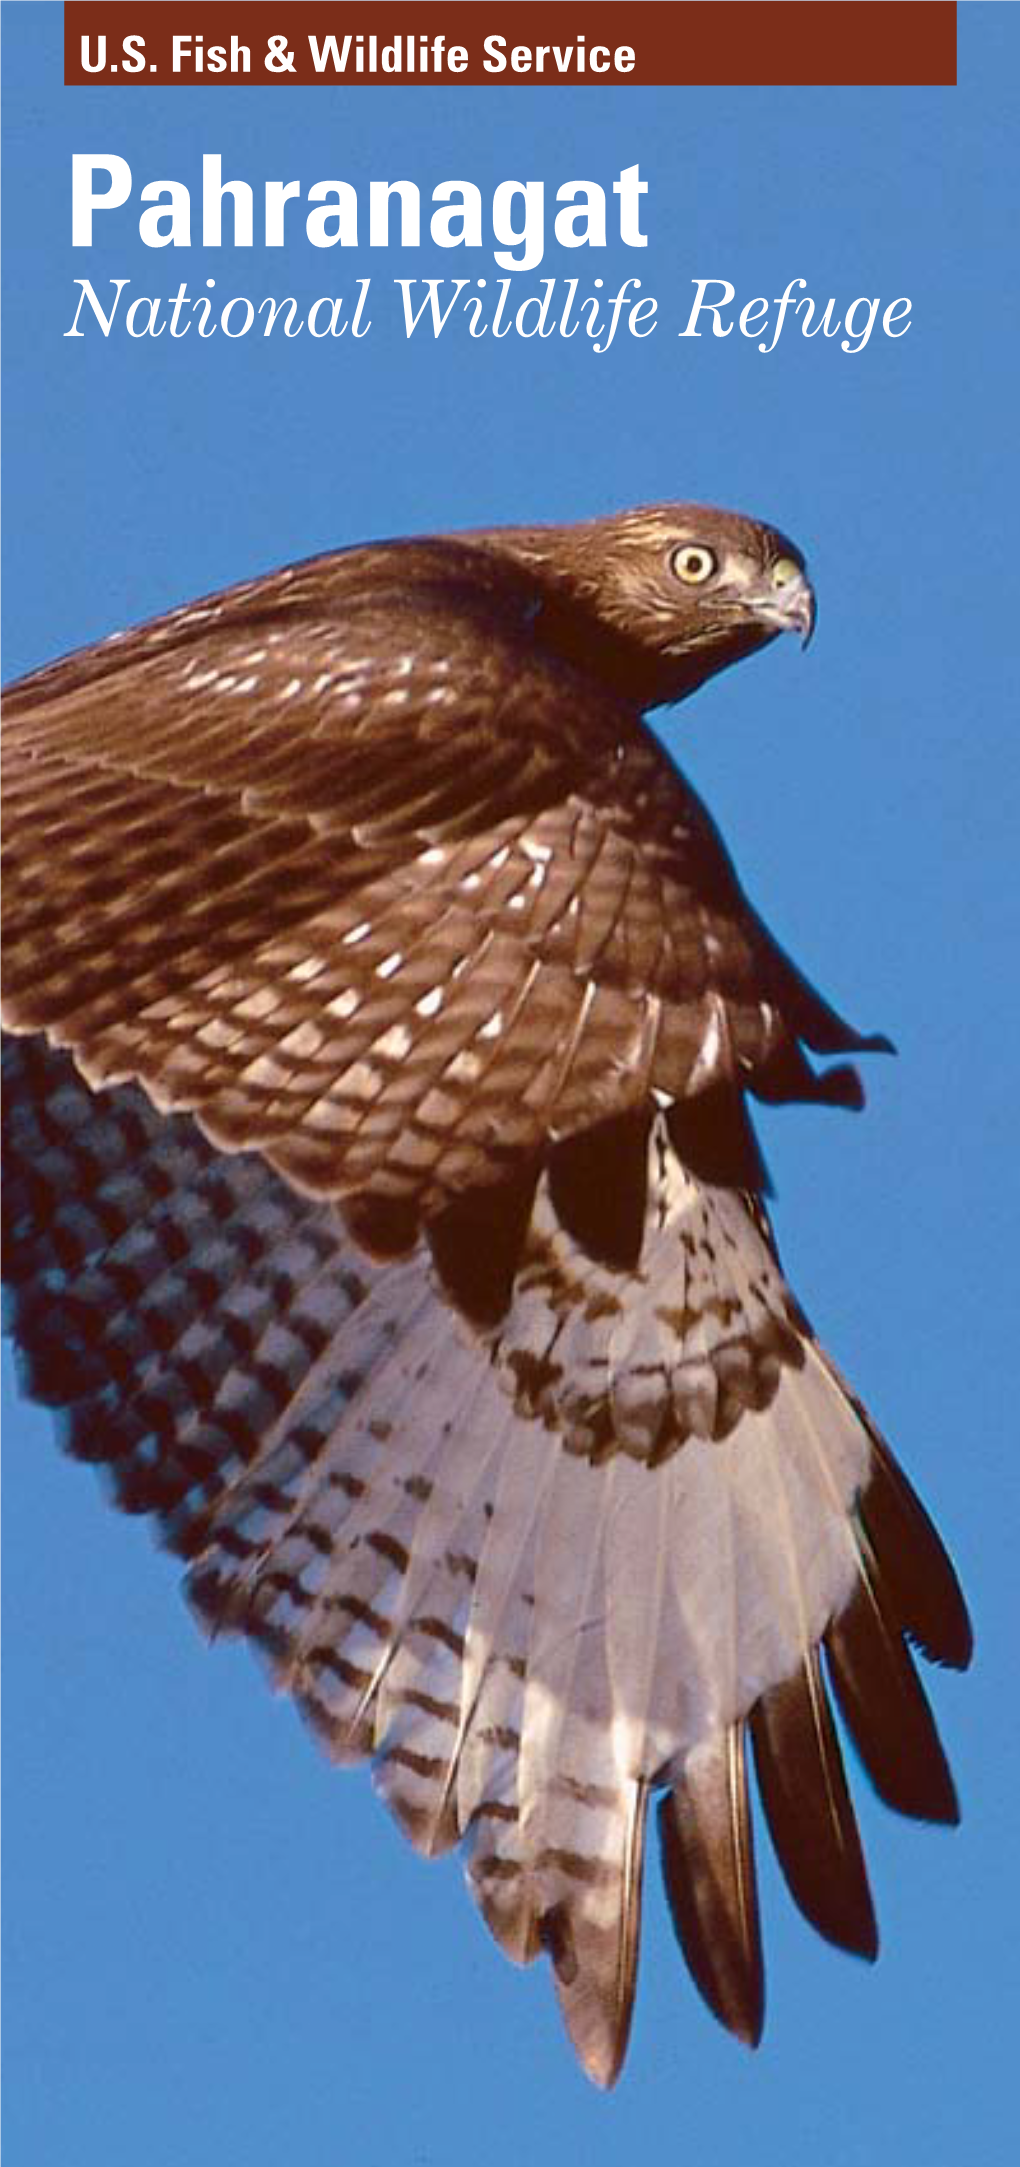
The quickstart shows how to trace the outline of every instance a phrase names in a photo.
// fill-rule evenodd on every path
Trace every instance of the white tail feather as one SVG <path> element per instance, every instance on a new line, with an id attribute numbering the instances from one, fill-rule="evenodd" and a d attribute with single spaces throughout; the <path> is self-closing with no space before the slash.
<path id="1" fill-rule="evenodd" d="M 497 1330 L 478 1332 L 450 1309 L 424 1245 L 388 1267 L 365 1262 L 328 1206 L 296 1195 L 257 1158 L 218 1159 L 186 1120 L 160 1121 L 135 1090 L 90 1096 L 62 1055 L 12 1051 L 40 1068 L 32 1091 L 16 1101 L 14 1159 L 32 1169 L 21 1212 L 28 1258 L 17 1311 L 31 1355 L 45 1370 L 56 1335 L 74 1449 L 112 1461 L 123 1501 L 154 1506 L 170 1539 L 191 1555 L 191 1594 L 211 1628 L 250 1632 L 337 1759 L 374 1758 L 376 1783 L 412 1840 L 428 1854 L 466 1838 L 470 1885 L 493 1933 L 518 1962 L 549 1952 L 566 2021 L 589 2072 L 611 2082 L 622 2057 L 634 1984 L 646 1798 L 655 1784 L 687 1785 L 669 1840 L 671 1896 L 691 1938 L 691 1962 L 715 2006 L 750 2037 L 757 2021 L 752 1901 L 744 1888 L 683 1887 L 701 1843 L 728 1872 L 747 1873 L 742 1725 L 772 1690 L 808 1675 L 820 1641 L 852 1608 L 864 1558 L 872 1596 L 876 1562 L 856 1516 L 879 1450 L 885 1511 L 915 1543 L 932 1591 L 924 1610 L 965 1660 L 967 1628 L 950 1570 L 915 1500 L 896 1501 L 896 1471 L 801 1321 L 758 1223 L 737 1196 L 693 1182 L 655 1129 L 649 1147 L 649 1218 L 639 1267 L 628 1273 L 595 1263 L 559 1221 L 543 1180 L 511 1309 Z M 732 1966 L 714 1978 L 707 1929 L 728 1920 Z M 136 1398 L 112 1398 L 105 1363 L 130 1364 Z M 951 1795 L 931 1759 L 927 1795 L 947 1814 Z M 50 1180 L 55 1204 L 38 1230 L 34 1184 Z M 142 1131 L 149 1154 L 137 1179 L 125 1172 Z M 80 1194 L 65 1203 L 69 1155 Z"/>

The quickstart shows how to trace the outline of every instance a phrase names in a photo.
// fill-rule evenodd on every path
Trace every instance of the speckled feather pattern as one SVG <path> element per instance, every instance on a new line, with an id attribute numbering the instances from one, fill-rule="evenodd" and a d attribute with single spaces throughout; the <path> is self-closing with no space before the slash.
<path id="1" fill-rule="evenodd" d="M 756 2040 L 764 1992 L 747 1791 L 753 1753 L 768 1824 L 794 1897 L 824 1935 L 873 1956 L 875 1920 L 828 1697 L 830 1684 L 876 1786 L 901 1811 L 952 1819 L 953 1785 L 907 1646 L 964 1663 L 970 1636 L 952 1566 L 872 1422 L 817 1346 L 778 1264 L 745 1096 L 860 1101 L 852 1071 L 814 1072 L 807 1058 L 872 1048 L 811 990 L 750 908 L 710 818 L 642 720 L 781 628 L 773 566 L 808 623 L 794 546 L 751 521 L 677 505 L 587 526 L 368 547 L 257 580 L 52 666 L 12 690 L 5 709 L 5 1277 L 25 1387 L 58 1411 L 69 1450 L 104 1467 L 117 1504 L 155 1517 L 206 1628 L 249 1635 L 336 1761 L 371 1760 L 377 1787 L 419 1850 L 464 1845 L 469 1885 L 497 1941 L 519 1963 L 547 1954 L 569 2034 L 589 2075 L 611 2083 L 626 2051 L 637 1964 L 645 1824 L 654 1791 L 668 1900 L 695 1979 L 725 2024 Z M 678 592 L 672 553 L 693 533 L 719 553 L 720 596 Z"/>

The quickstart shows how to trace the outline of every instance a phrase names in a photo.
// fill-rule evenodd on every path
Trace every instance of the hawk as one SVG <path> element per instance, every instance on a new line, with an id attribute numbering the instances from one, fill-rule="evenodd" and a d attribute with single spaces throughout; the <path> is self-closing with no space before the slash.
<path id="1" fill-rule="evenodd" d="M 654 1791 L 668 1904 L 693 1977 L 718 2017 L 750 2043 L 761 2035 L 763 1984 L 748 1789 L 752 1756 L 766 1821 L 793 1898 L 826 1938 L 873 1958 L 875 1920 L 829 1692 L 881 1797 L 901 1812 L 947 1823 L 958 1816 L 952 1780 L 910 1652 L 963 1667 L 971 1638 L 959 1585 L 938 1536 L 869 1416 L 815 1340 L 779 1265 L 749 1101 L 862 1102 L 852 1056 L 887 1046 L 841 1021 L 784 954 L 746 899 L 717 830 L 645 719 L 788 630 L 809 637 L 815 604 L 801 552 L 767 524 L 721 511 L 673 503 L 576 525 L 498 530 L 345 549 L 233 588 L 48 666 L 10 689 L 6 705 L 6 1273 L 26 1389 L 59 1411 L 70 1452 L 105 1467 L 118 1505 L 154 1516 L 205 1628 L 250 1636 L 335 1761 L 371 1760 L 378 1790 L 425 1855 L 464 1843 L 470 1888 L 494 1937 L 518 1963 L 547 1954 L 569 2035 L 590 2077 L 611 2084 L 624 2057 L 636 1980 L 645 1820 Z"/>

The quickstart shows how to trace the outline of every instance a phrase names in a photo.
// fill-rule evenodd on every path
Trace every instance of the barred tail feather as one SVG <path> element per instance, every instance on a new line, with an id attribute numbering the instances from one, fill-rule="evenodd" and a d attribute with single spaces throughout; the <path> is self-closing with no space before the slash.
<path id="1" fill-rule="evenodd" d="M 867 1957 L 877 1948 L 874 1915 L 822 1666 L 876 1788 L 900 1811 L 949 1821 L 957 1811 L 951 1779 L 906 1641 L 947 1663 L 967 1662 L 970 1631 L 954 1574 L 929 1519 L 791 1300 L 758 1210 L 684 1172 L 658 1119 L 641 1130 L 644 1239 L 635 1257 L 626 1200 L 588 1249 L 572 1166 L 538 1178 L 530 1220 L 514 1205 L 515 1272 L 504 1241 L 483 1301 L 451 1308 L 449 1286 L 469 1272 L 473 1220 L 386 1263 L 366 1259 L 337 1209 L 296 1193 L 257 1155 L 219 1156 L 186 1117 L 161 1118 L 133 1086 L 92 1094 L 67 1056 L 25 1039 L 7 1046 L 5 1272 L 27 1386 L 63 1411 L 69 1450 L 109 1467 L 118 1503 L 155 1514 L 167 1543 L 188 1558 L 188 1594 L 208 1630 L 250 1635 L 335 1759 L 373 1761 L 376 1784 L 411 1840 L 429 1856 L 463 1840 L 470 1888 L 495 1938 L 518 1963 L 548 1954 L 566 2027 L 590 2076 L 611 2084 L 626 2051 L 637 1963 L 648 1794 L 660 1787 L 660 1847 L 670 1909 L 695 1980 L 720 2019 L 750 2043 L 760 2037 L 764 1990 L 746 1773 L 750 1737 L 767 1822 L 794 1899 L 825 1936 Z M 620 1130 L 620 1180 L 636 1173 L 635 1132 Z"/>

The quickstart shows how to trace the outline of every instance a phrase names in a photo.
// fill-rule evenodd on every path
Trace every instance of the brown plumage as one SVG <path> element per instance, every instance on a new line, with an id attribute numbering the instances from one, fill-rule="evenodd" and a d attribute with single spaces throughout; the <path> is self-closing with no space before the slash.
<path id="1" fill-rule="evenodd" d="M 875 1923 L 820 1658 L 875 1785 L 901 1811 L 951 1819 L 953 1788 L 905 1642 L 965 1664 L 970 1634 L 952 1567 L 887 1449 L 812 1338 L 777 1264 L 747 1098 L 861 1103 L 855 1070 L 808 1059 L 877 1049 L 815 995 L 749 907 L 714 825 L 643 719 L 789 628 L 809 636 L 815 608 L 800 552 L 774 530 L 735 515 L 674 504 L 573 527 L 502 531 L 352 549 L 255 581 L 58 662 L 10 689 L 5 706 L 6 1273 L 28 1389 L 63 1411 L 70 1450 L 108 1466 L 119 1503 L 156 1514 L 203 1620 L 255 1638 L 336 1759 L 376 1758 L 376 1782 L 414 1842 L 429 1854 L 466 1838 L 470 1883 L 493 1933 L 518 1961 L 548 1953 L 567 2025 L 588 2072 L 610 2083 L 625 2053 L 636 1969 L 644 1824 L 650 1790 L 663 1785 L 662 1856 L 673 1916 L 699 1986 L 725 2023 L 756 2040 L 764 2002 L 745 1770 L 749 1729 L 768 1823 L 794 1897 L 825 1935 L 871 1956 Z"/>

